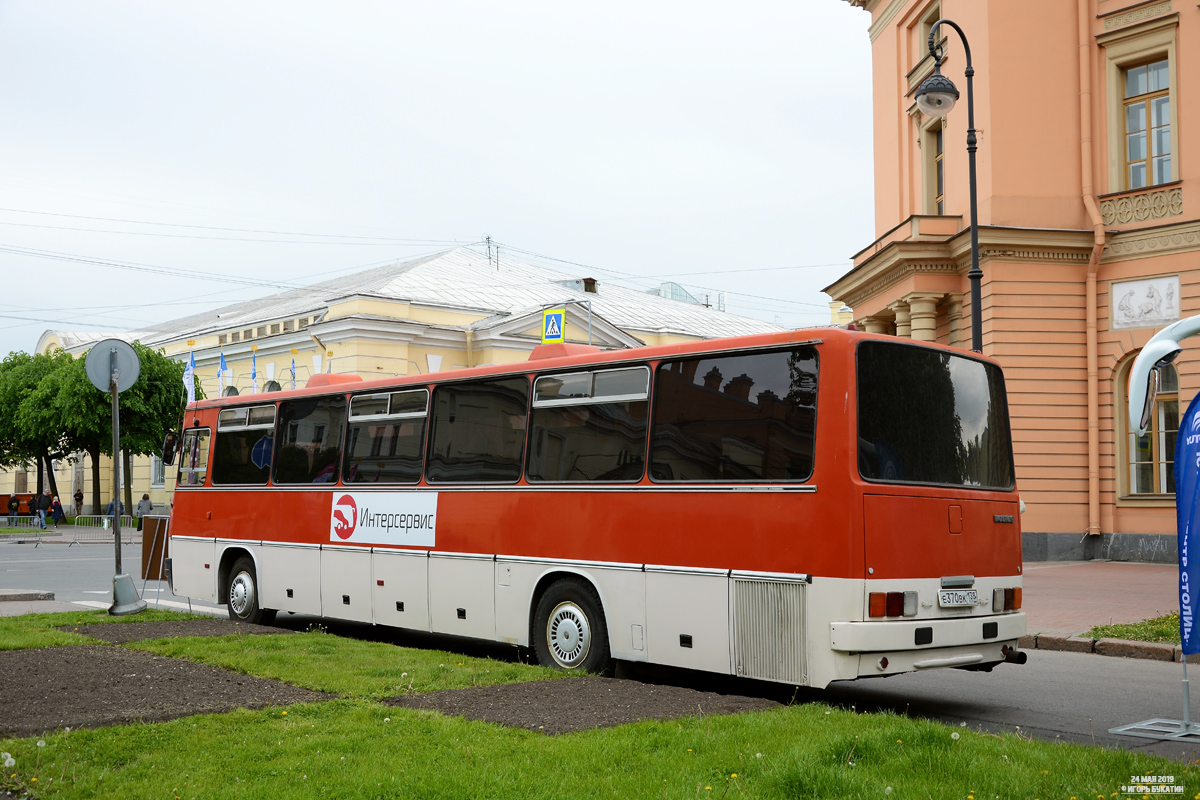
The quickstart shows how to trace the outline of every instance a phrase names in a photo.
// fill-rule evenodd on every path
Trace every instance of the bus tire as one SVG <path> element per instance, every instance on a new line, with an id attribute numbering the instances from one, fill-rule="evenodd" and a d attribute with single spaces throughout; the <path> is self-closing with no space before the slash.
<path id="1" fill-rule="evenodd" d="M 555 669 L 605 673 L 610 670 L 611 660 L 606 623 L 600 599 L 591 585 L 580 578 L 563 578 L 552 584 L 542 595 L 536 608 L 533 635 L 534 649 L 540 664 Z"/>
<path id="2" fill-rule="evenodd" d="M 259 590 L 254 562 L 251 558 L 244 556 L 236 560 L 231 571 L 229 585 L 226 597 L 228 614 L 231 620 L 253 624 L 269 624 L 274 616 L 274 611 L 259 608 Z"/>

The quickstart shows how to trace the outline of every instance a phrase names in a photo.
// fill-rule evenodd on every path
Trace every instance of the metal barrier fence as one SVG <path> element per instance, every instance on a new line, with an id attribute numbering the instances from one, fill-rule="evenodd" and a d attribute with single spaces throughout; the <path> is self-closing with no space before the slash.
<path id="1" fill-rule="evenodd" d="M 104 541 L 111 540 L 112 533 L 108 526 L 111 522 L 111 517 L 107 515 L 82 515 L 75 517 L 74 537 L 69 546 L 89 541 Z M 122 515 L 120 521 L 122 533 L 127 535 L 126 544 L 131 544 L 133 540 L 133 535 L 136 531 L 136 522 L 134 518 L 128 515 Z"/>
<path id="2" fill-rule="evenodd" d="M 15 542 L 26 543 L 32 538 L 35 542 L 35 546 L 39 545 L 42 533 L 38 516 L 16 516 L 12 517 L 2 516 L 0 520 L 0 527 L 5 529 L 0 534 L 0 542 Z"/>

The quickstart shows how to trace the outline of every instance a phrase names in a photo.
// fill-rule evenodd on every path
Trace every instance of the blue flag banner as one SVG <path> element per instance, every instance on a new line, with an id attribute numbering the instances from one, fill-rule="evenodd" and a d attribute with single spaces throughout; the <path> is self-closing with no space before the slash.
<path id="1" fill-rule="evenodd" d="M 218 371 L 219 391 L 219 396 L 224 396 L 225 392 L 225 376 L 228 370 L 223 352 L 220 355 Z"/>
<path id="2" fill-rule="evenodd" d="M 1174 471 L 1177 513 L 1179 573 L 1180 621 L 1182 651 L 1189 655 L 1200 652 L 1200 638 L 1196 630 L 1198 598 L 1200 594 L 1200 549 L 1193 556 L 1192 551 L 1200 547 L 1200 454 L 1200 394 L 1192 400 L 1180 423 L 1176 441 Z"/>

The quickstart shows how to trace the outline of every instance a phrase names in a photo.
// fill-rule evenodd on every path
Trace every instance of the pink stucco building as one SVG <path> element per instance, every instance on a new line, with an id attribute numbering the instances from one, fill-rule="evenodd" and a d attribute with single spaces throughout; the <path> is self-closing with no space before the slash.
<path id="1" fill-rule="evenodd" d="M 1178 416 L 1200 387 L 1200 340 L 1191 339 L 1164 382 L 1150 435 L 1132 435 L 1122 412 L 1131 360 L 1153 333 L 1175 319 L 1200 313 L 1200 70 L 1200 7 L 1174 0 L 848 0 L 863 9 L 872 44 L 874 112 L 875 239 L 854 256 L 854 267 L 825 291 L 853 308 L 857 324 L 869 330 L 970 348 L 970 315 L 981 314 L 985 353 L 1001 361 L 1007 374 L 1018 482 L 1028 509 L 1023 518 L 1026 557 L 1175 560 L 1173 455 Z M 945 120 L 923 116 L 912 94 L 934 67 L 925 45 L 931 26 L 940 16 L 956 21 L 969 38 L 975 71 L 982 308 L 971 308 L 967 274 L 970 264 L 964 61 L 962 44 L 946 26 L 944 72 L 964 95 Z"/>

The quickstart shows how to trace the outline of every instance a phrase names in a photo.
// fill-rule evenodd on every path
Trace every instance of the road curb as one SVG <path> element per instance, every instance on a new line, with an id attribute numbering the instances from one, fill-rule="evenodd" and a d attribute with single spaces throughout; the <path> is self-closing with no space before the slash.
<path id="1" fill-rule="evenodd" d="M 54 592 L 42 591 L 15 590 L 0 590 L 0 602 L 10 601 L 14 602 L 25 601 L 30 601 L 55 600 Z"/>
<path id="2" fill-rule="evenodd" d="M 1091 653 L 1113 657 L 1134 658 L 1163 661 L 1178 661 L 1182 655 L 1180 646 L 1169 644 L 1105 638 L 1097 639 L 1075 636 L 1067 637 L 1044 634 L 1030 634 L 1019 639 L 1019 646 L 1024 649 L 1032 649 Z M 1195 663 L 1199 660 L 1197 656 L 1190 656 L 1189 663 Z"/>

